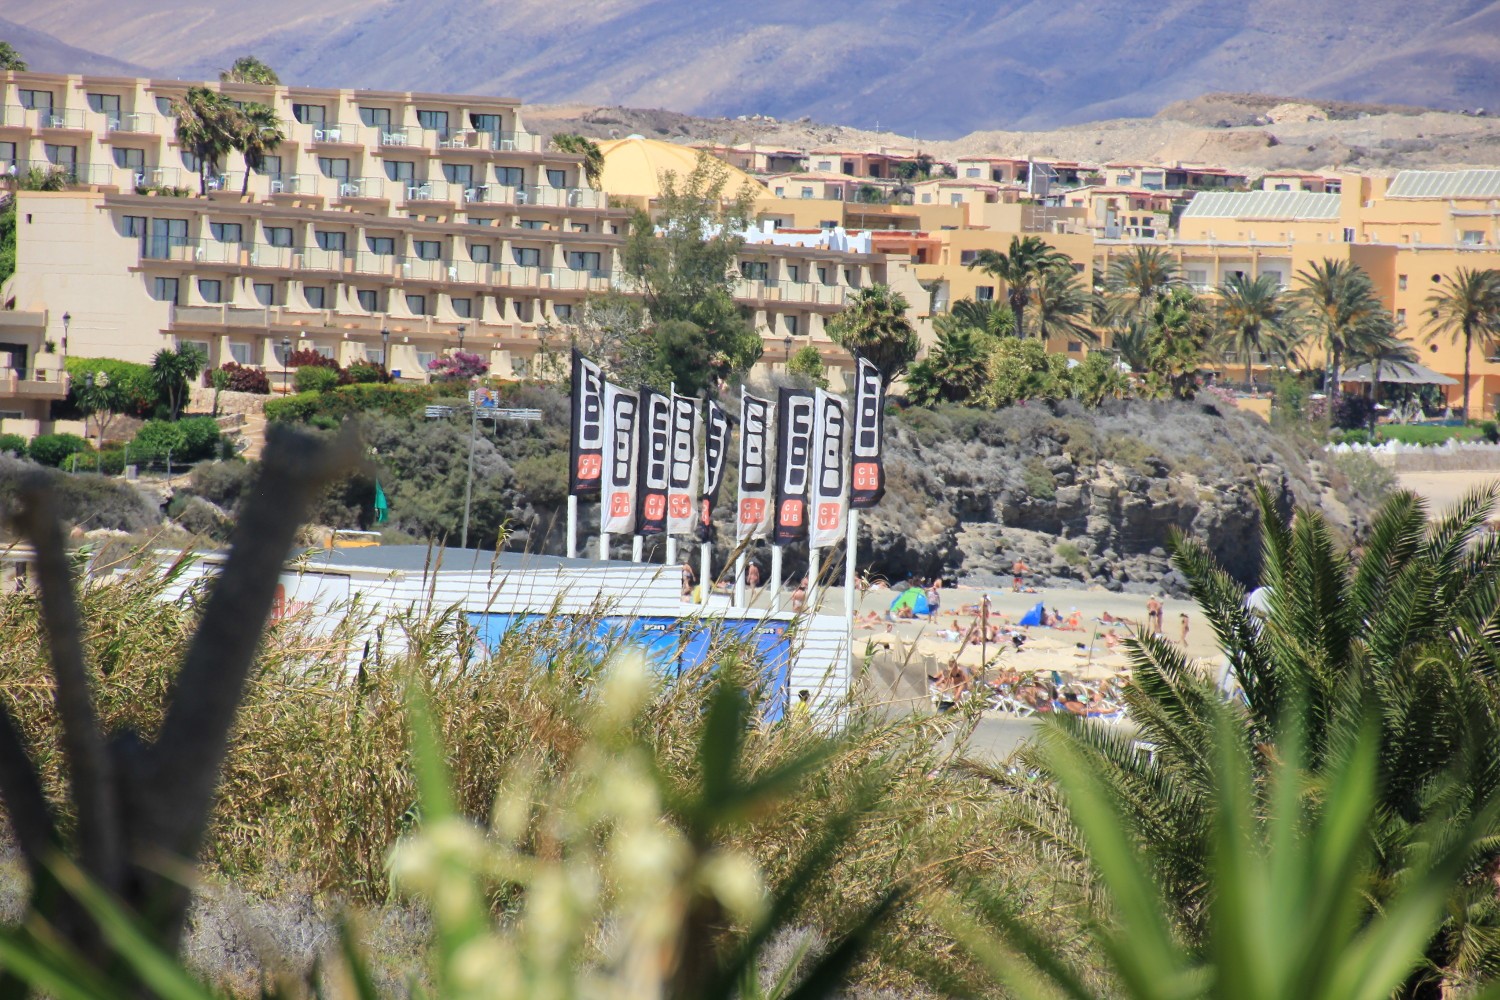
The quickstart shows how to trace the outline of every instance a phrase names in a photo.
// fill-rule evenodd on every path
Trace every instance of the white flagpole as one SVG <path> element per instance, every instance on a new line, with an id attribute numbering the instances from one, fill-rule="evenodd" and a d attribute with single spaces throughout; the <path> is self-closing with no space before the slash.
<path id="1" fill-rule="evenodd" d="M 675 565 L 677 558 L 677 549 L 675 536 L 669 533 L 667 533 L 665 543 L 666 547 L 665 562 L 668 565 Z"/>
<path id="2" fill-rule="evenodd" d="M 845 576 L 844 584 L 846 591 L 846 618 L 852 636 L 853 620 L 857 609 L 856 570 L 857 531 L 858 510 L 850 508 L 847 519 Z"/>
<path id="3" fill-rule="evenodd" d="M 782 545 L 772 543 L 771 549 L 772 560 L 771 565 L 768 597 L 770 610 L 775 611 L 780 611 L 780 598 L 782 582 Z"/>
<path id="4" fill-rule="evenodd" d="M 810 546 L 809 551 L 808 582 L 806 606 L 810 611 L 816 607 L 818 588 L 820 557 L 819 549 Z"/>
<path id="5" fill-rule="evenodd" d="M 700 564 L 699 581 L 702 607 L 707 608 L 711 591 L 711 557 L 712 543 L 705 541 L 700 544 Z"/>
<path id="6" fill-rule="evenodd" d="M 643 560 L 643 535 L 635 534 L 632 539 L 632 561 L 640 564 Z"/>
<path id="7" fill-rule="evenodd" d="M 668 529 L 666 533 L 665 544 L 665 564 L 669 566 L 675 565 L 677 556 L 676 541 L 670 530 L 671 518 L 670 509 L 671 485 L 669 472 L 667 489 L 668 511 L 666 524 Z M 675 380 L 669 384 L 668 405 L 668 412 L 670 416 L 668 443 L 669 469 L 672 456 L 675 450 L 676 395 L 675 390 Z"/>
<path id="8" fill-rule="evenodd" d="M 734 580 L 734 606 L 742 609 L 746 606 L 746 586 L 747 556 L 743 549 L 737 558 Z"/>
<path id="9" fill-rule="evenodd" d="M 598 537 L 598 558 L 602 561 L 608 561 L 610 557 L 610 541 L 611 535 L 608 533 L 601 533 Z"/>
<path id="10" fill-rule="evenodd" d="M 568 558 L 577 558 L 577 532 L 578 500 L 577 496 L 570 493 L 567 499 L 567 528 L 566 553 Z"/>

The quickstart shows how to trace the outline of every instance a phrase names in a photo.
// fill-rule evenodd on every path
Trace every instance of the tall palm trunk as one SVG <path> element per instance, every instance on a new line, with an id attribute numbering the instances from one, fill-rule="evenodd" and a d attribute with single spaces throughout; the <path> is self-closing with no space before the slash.
<path id="1" fill-rule="evenodd" d="M 247 160 L 245 164 L 244 176 L 243 177 L 241 194 L 244 196 L 248 194 L 248 182 L 251 171 L 251 163 Z"/>
<path id="2" fill-rule="evenodd" d="M 1470 411 L 1469 407 L 1470 389 L 1472 335 L 1473 334 L 1472 321 L 1466 318 L 1463 324 L 1464 342 L 1465 346 L 1464 355 L 1463 394 L 1463 416 L 1466 423 L 1470 418 Z"/>
<path id="3" fill-rule="evenodd" d="M 1024 296 L 1013 289 L 1008 297 L 1013 317 L 1013 323 L 1016 339 L 1024 339 L 1023 320 L 1024 311 L 1026 302 Z"/>

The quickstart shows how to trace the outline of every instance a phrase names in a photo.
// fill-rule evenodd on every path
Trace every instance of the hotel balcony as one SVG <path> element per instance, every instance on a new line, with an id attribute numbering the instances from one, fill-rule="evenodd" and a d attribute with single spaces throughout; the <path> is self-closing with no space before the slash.
<path id="1" fill-rule="evenodd" d="M 123 133 L 135 135 L 140 134 L 154 134 L 158 132 L 157 115 L 146 113 L 126 112 L 128 113 L 111 113 L 106 116 L 106 134 Z"/>
<path id="2" fill-rule="evenodd" d="M 0 368 L 0 400 L 59 400 L 66 397 L 69 385 L 67 373 L 58 368 L 33 368 L 25 371 L 9 368 Z"/>
<path id="3" fill-rule="evenodd" d="M 827 285 L 816 282 L 764 281 L 740 278 L 736 283 L 733 292 L 734 298 L 759 303 L 779 302 L 839 307 L 844 306 L 848 290 L 842 285 Z"/>

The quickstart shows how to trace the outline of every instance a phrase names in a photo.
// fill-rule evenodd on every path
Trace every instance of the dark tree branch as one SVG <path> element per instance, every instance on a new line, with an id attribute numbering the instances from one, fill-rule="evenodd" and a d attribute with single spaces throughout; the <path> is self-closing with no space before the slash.
<path id="1" fill-rule="evenodd" d="M 122 869 L 117 803 L 111 764 L 93 706 L 91 688 L 80 639 L 81 625 L 74 593 L 66 543 L 62 528 L 51 512 L 56 508 L 49 481 L 39 478 L 25 484 L 15 523 L 34 545 L 42 614 L 55 681 L 55 699 L 76 811 L 80 857 L 84 868 L 107 888 L 117 889 Z"/>
<path id="2" fill-rule="evenodd" d="M 34 884 L 38 878 L 48 852 L 60 846 L 55 820 L 14 719 L 6 706 L 0 702 L 0 793 L 15 837 Z"/>
<path id="3" fill-rule="evenodd" d="M 181 858 L 195 859 L 208 824 L 231 731 L 274 598 L 275 589 L 295 535 L 316 496 L 330 481 L 357 468 L 362 450 L 351 427 L 330 446 L 290 431 L 271 438 L 258 483 L 236 526 L 229 555 L 169 697 L 167 713 L 155 745 L 145 749 L 139 779 L 135 839 L 140 848 Z M 187 890 L 141 871 L 146 882 L 156 882 L 152 909 L 168 926 L 158 928 L 174 943 L 186 910 Z M 172 900 L 160 911 L 162 891 Z"/>

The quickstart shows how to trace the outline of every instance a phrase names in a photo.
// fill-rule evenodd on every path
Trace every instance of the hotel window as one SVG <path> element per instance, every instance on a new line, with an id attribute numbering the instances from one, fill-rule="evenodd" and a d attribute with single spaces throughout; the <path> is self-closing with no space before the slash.
<path id="1" fill-rule="evenodd" d="M 959 205 L 963 203 L 963 195 L 960 193 L 950 194 L 950 205 Z"/>
<path id="2" fill-rule="evenodd" d="M 252 355 L 252 347 L 248 343 L 230 343 L 230 354 L 233 361 L 238 364 L 243 365 L 247 365 L 251 363 Z"/>
<path id="3" fill-rule="evenodd" d="M 180 155 L 181 160 L 185 168 L 192 173 L 196 174 L 199 172 L 201 161 L 197 154 L 190 150 L 186 149 L 182 149 Z"/>
<path id="4" fill-rule="evenodd" d="M 153 219 L 151 225 L 151 237 L 146 256 L 164 259 L 171 257 L 171 248 L 187 246 L 187 221 L 182 219 Z"/>
<path id="5" fill-rule="evenodd" d="M 1398 275 L 1398 290 L 1406 290 L 1408 285 L 1408 277 L 1405 273 Z"/>
<path id="6" fill-rule="evenodd" d="M 975 300 L 980 302 L 993 301 L 995 297 L 995 290 L 994 286 L 977 286 L 975 289 Z"/>
<path id="7" fill-rule="evenodd" d="M 406 294 L 405 299 L 408 311 L 415 315 L 426 315 L 426 296 L 419 294 Z"/>
<path id="8" fill-rule="evenodd" d="M 116 95 L 89 93 L 87 97 L 87 102 L 91 110 L 105 115 L 111 128 L 118 127 L 120 121 L 121 99 Z"/>
<path id="9" fill-rule="evenodd" d="M 17 91 L 19 104 L 24 108 L 30 110 L 50 110 L 53 106 L 53 94 L 50 90 L 21 89 Z"/>
<path id="10" fill-rule="evenodd" d="M 177 304 L 179 291 L 179 282 L 177 278 L 155 277 L 153 287 L 152 296 L 155 300 Z"/>
<path id="11" fill-rule="evenodd" d="M 275 285 L 272 283 L 253 283 L 253 291 L 256 299 L 260 305 L 268 307 L 274 305 L 275 291 Z"/>
<path id="12" fill-rule="evenodd" d="M 573 314 L 573 306 L 569 304 L 554 304 L 553 309 L 554 315 L 561 320 L 570 320 Z"/>
<path id="13" fill-rule="evenodd" d="M 141 216 L 133 216 L 127 215 L 122 218 L 122 234 L 127 237 L 139 238 L 144 236 L 146 231 L 146 218 Z"/>
<path id="14" fill-rule="evenodd" d="M 930 204 L 932 200 L 931 194 L 927 193 L 923 193 L 921 196 L 921 203 L 926 204 Z"/>
<path id="15" fill-rule="evenodd" d="M 811 199 L 814 192 L 812 187 L 802 187 L 800 191 L 800 197 L 804 199 Z"/>
<path id="16" fill-rule="evenodd" d="M 755 281 L 764 281 L 768 279 L 769 270 L 768 263 L 763 261 L 743 261 L 740 266 L 741 274 L 745 279 Z"/>
<path id="17" fill-rule="evenodd" d="M 817 162 L 816 169 L 822 171 L 830 171 L 834 168 L 831 160 L 821 160 Z"/>
<path id="18" fill-rule="evenodd" d="M 546 173 L 548 184 L 554 188 L 567 188 L 567 178 L 565 170 L 551 169 L 547 169 Z"/>
<path id="19" fill-rule="evenodd" d="M 476 131 L 497 134 L 501 132 L 501 116 L 496 114 L 470 113 L 470 119 L 471 125 Z"/>
<path id="20" fill-rule="evenodd" d="M 215 279 L 199 279 L 197 283 L 199 294 L 206 303 L 222 303 L 222 281 Z"/>
<path id="21" fill-rule="evenodd" d="M 567 262 L 570 269 L 577 271 L 585 271 L 597 274 L 600 270 L 601 256 L 599 252 L 591 252 L 569 251 L 567 255 Z"/>
<path id="22" fill-rule="evenodd" d="M 495 166 L 496 184 L 507 187 L 520 187 L 524 185 L 524 169 L 519 167 Z"/>
<path id="23" fill-rule="evenodd" d="M 298 122 L 304 124 L 324 124 L 326 117 L 326 106 L 297 103 L 292 103 L 293 118 Z"/>
<path id="24" fill-rule="evenodd" d="M 536 248 L 516 247 L 512 249 L 514 263 L 519 266 L 526 267 L 539 267 L 541 263 L 540 256 L 540 250 Z"/>
<path id="25" fill-rule="evenodd" d="M 1406 323 L 1407 313 L 1406 309 L 1402 308 L 1395 310 L 1395 320 L 1398 325 L 1403 325 Z"/>
<path id="26" fill-rule="evenodd" d="M 414 253 L 419 259 L 431 261 L 440 259 L 441 253 L 441 242 L 433 240 L 413 240 Z"/>
<path id="27" fill-rule="evenodd" d="M 217 242 L 236 243 L 242 242 L 242 225 L 238 223 L 222 223 L 210 222 L 210 232 Z"/>
<path id="28" fill-rule="evenodd" d="M 1343 228 L 1343 241 L 1347 243 L 1351 243 L 1355 242 L 1355 230 L 1352 228 Z M 1372 242 L 1374 239 L 1373 234 L 1371 238 Z"/>
<path id="29" fill-rule="evenodd" d="M 320 309 L 324 308 L 326 297 L 326 289 L 319 286 L 304 286 L 303 291 L 303 296 L 307 304 L 314 309 Z"/>
<path id="30" fill-rule="evenodd" d="M 367 312 L 373 313 L 378 311 L 378 292 L 375 290 L 369 290 L 363 289 L 356 292 L 357 300 L 361 309 Z"/>
<path id="31" fill-rule="evenodd" d="M 521 229 L 532 230 L 540 230 L 546 228 L 546 224 L 542 220 L 526 219 L 519 219 L 516 226 Z"/>
<path id="32" fill-rule="evenodd" d="M 1471 230 L 1462 231 L 1461 243 L 1466 244 L 1474 245 L 1484 243 L 1485 232 L 1481 231 Z"/>
<path id="33" fill-rule="evenodd" d="M 960 253 L 960 264 L 966 266 L 974 262 L 977 258 L 978 250 L 962 250 Z"/>
<path id="34" fill-rule="evenodd" d="M 48 162 L 58 167 L 71 168 L 76 166 L 77 152 L 77 146 L 67 145 L 44 144 L 44 154 Z"/>
<path id="35" fill-rule="evenodd" d="M 174 103 L 171 97 L 159 96 L 155 98 L 155 103 L 159 114 L 165 117 L 173 117 L 175 114 Z"/>
<path id="36" fill-rule="evenodd" d="M 1082 351 L 1083 345 L 1081 341 L 1071 340 L 1067 342 L 1067 351 L 1071 353 L 1077 353 Z"/>
<path id="37" fill-rule="evenodd" d="M 420 351 L 415 352 L 419 368 L 425 371 L 431 363 L 435 360 L 436 356 L 435 352 L 429 351 Z"/>
<path id="38" fill-rule="evenodd" d="M 786 333 L 792 336 L 797 336 L 799 332 L 799 317 L 792 315 L 787 315 L 784 317 Z"/>
<path id="39" fill-rule="evenodd" d="M 144 169 L 144 161 L 145 155 L 144 150 L 140 149 L 124 147 L 114 147 L 113 152 L 113 158 L 117 167 L 130 170 L 136 173 L 142 173 Z"/>
<path id="40" fill-rule="evenodd" d="M 467 188 L 472 186 L 473 176 L 473 167 L 468 164 L 456 164 L 444 163 L 443 172 L 447 181 Z"/>
<path id="41" fill-rule="evenodd" d="M 255 173 L 277 180 L 281 179 L 283 166 L 282 159 L 279 155 L 267 155 L 262 157 L 261 162 L 254 169 Z"/>
<path id="42" fill-rule="evenodd" d="M 486 244 L 469 244 L 469 253 L 471 261 L 478 263 L 489 263 L 491 260 L 491 247 Z"/>
<path id="43" fill-rule="evenodd" d="M 350 162 L 347 158 L 340 158 L 318 157 L 319 169 L 325 177 L 343 181 L 348 179 Z"/>
<path id="44" fill-rule="evenodd" d="M 454 312 L 459 316 L 465 318 L 472 318 L 472 298 L 453 298 L 450 300 Z"/>
<path id="45" fill-rule="evenodd" d="M 372 127 L 389 128 L 392 118 L 390 109 L 386 108 L 365 107 L 361 106 L 359 112 L 362 123 L 367 126 Z"/>
<path id="46" fill-rule="evenodd" d="M 571 231 L 578 233 L 586 233 L 590 232 L 590 225 L 586 223 L 571 223 Z"/>
<path id="47" fill-rule="evenodd" d="M 0 142 L 0 162 L 7 164 L 15 164 L 17 157 L 16 143 L 12 141 Z"/>
<path id="48" fill-rule="evenodd" d="M 320 249 L 327 251 L 336 251 L 343 252 L 346 248 L 346 236 L 345 232 L 317 230 L 315 234 L 316 243 Z"/>
<path id="49" fill-rule="evenodd" d="M 279 227 L 267 226 L 264 231 L 267 244 L 274 247 L 292 247 L 292 229 L 288 227 Z"/>
<path id="50" fill-rule="evenodd" d="M 786 266 L 787 274 L 787 280 L 794 283 L 800 282 L 800 266 L 789 264 Z"/>
<path id="51" fill-rule="evenodd" d="M 395 250 L 394 242 L 394 238 L 390 237 L 367 236 L 367 246 L 370 252 L 377 255 L 393 255 Z"/>
<path id="52" fill-rule="evenodd" d="M 446 132 L 448 126 L 449 116 L 446 111 L 418 110 L 416 114 L 420 127 L 426 130 Z"/>

